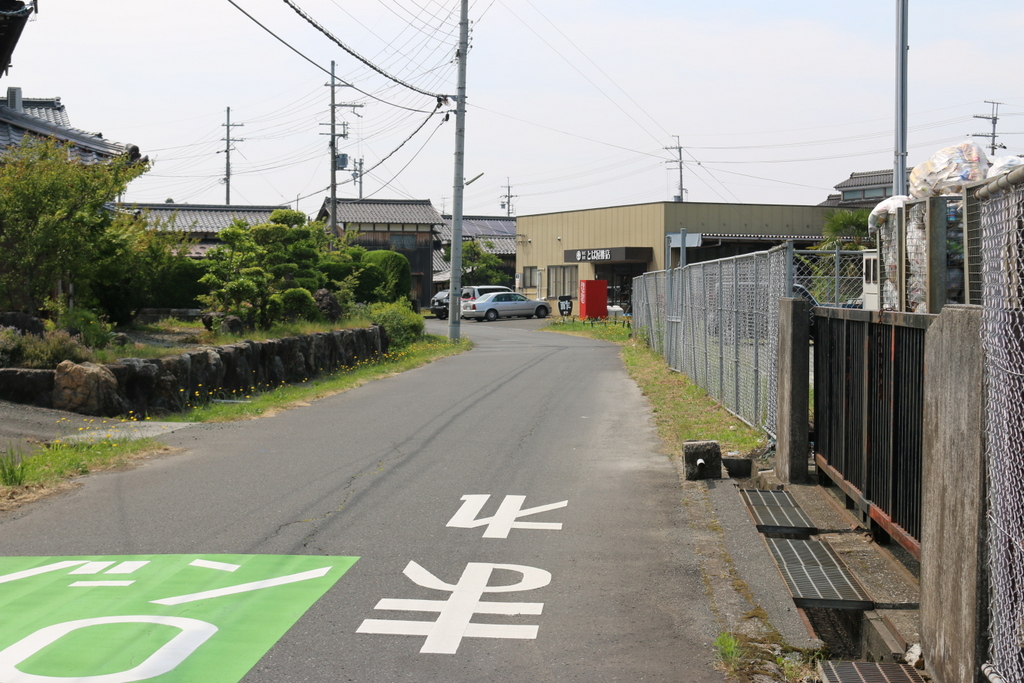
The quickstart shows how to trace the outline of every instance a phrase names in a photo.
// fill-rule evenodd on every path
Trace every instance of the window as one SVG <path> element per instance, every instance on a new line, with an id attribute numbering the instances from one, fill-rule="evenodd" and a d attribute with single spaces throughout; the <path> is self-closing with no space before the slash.
<path id="1" fill-rule="evenodd" d="M 844 201 L 849 200 L 859 199 L 863 198 L 863 190 L 846 190 L 842 192 L 842 198 Z"/>
<path id="2" fill-rule="evenodd" d="M 538 269 L 534 266 L 528 266 L 523 269 L 522 287 L 529 288 L 538 287 Z"/>
<path id="3" fill-rule="evenodd" d="M 548 276 L 547 298 L 554 298 L 567 295 L 575 299 L 578 294 L 578 266 L 574 265 L 567 266 L 549 266 L 547 270 Z"/>
<path id="4" fill-rule="evenodd" d="M 402 250 L 409 251 L 416 250 L 417 246 L 415 234 L 393 233 L 389 235 L 391 249 L 398 251 Z"/>
<path id="5" fill-rule="evenodd" d="M 885 196 L 885 188 L 869 188 L 864 190 L 864 196 L 867 198 L 880 198 Z"/>

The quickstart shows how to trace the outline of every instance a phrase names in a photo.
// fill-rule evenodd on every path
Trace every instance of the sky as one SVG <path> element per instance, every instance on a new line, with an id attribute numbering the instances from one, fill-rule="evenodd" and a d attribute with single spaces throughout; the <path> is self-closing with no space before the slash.
<path id="1" fill-rule="evenodd" d="M 671 200 L 679 193 L 678 155 L 682 154 L 685 201 L 817 205 L 851 172 L 893 168 L 896 0 L 814 1 L 568 0 L 470 0 L 471 44 L 467 64 L 466 180 L 484 174 L 465 188 L 465 215 L 505 215 L 504 196 L 511 194 L 513 216 Z M 336 44 L 282 0 L 38 0 L 40 10 L 26 27 L 1 86 L 21 86 L 25 97 L 61 97 L 73 126 L 138 146 L 154 163 L 151 171 L 128 187 L 129 202 L 225 203 L 226 109 L 231 108 L 232 138 L 230 191 L 232 204 L 288 205 L 314 215 L 328 194 L 330 62 L 337 63 L 337 101 L 363 106 L 337 108 L 338 122 L 347 121 L 348 138 L 338 140 L 339 151 L 364 162 L 363 196 L 384 199 L 430 199 L 438 210 L 451 213 L 454 176 L 455 103 L 436 108 L 435 94 L 455 94 L 459 9 L 458 0 L 288 0 L 350 50 Z M 909 163 L 918 165 L 939 149 L 991 130 L 991 101 L 999 102 L 999 155 L 1024 154 L 1024 81 L 1015 69 L 1024 56 L 1024 4 L 1016 0 L 977 2 L 910 1 Z M 359 196 L 350 171 L 339 171 L 339 198 Z"/>

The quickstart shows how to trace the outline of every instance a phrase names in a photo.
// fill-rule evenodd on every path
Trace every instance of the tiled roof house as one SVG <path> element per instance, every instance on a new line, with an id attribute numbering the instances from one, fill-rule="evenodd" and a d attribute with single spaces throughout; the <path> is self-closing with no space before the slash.
<path id="1" fill-rule="evenodd" d="M 242 220 L 253 226 L 268 222 L 272 212 L 278 209 L 287 209 L 287 206 L 212 205 L 162 203 L 138 203 L 134 204 L 122 204 L 119 209 L 142 212 L 148 215 L 151 228 L 185 231 L 199 241 L 192 249 L 190 255 L 196 258 L 202 258 L 208 250 L 220 244 L 218 233 L 229 226 L 236 220 Z"/>
<path id="2" fill-rule="evenodd" d="M 503 216 L 463 216 L 463 241 L 474 240 L 479 242 L 485 251 L 495 254 L 502 260 L 502 271 L 512 279 L 515 272 L 516 242 L 516 218 Z M 450 264 L 443 259 L 444 248 L 450 244 L 452 236 L 452 215 L 443 215 L 444 223 L 437 231 L 439 241 L 434 252 L 433 265 L 433 280 L 437 289 L 446 286 L 451 276 Z"/>
<path id="3" fill-rule="evenodd" d="M 413 277 L 413 297 L 423 306 L 429 305 L 429 300 L 432 294 L 433 256 L 438 229 L 444 225 L 444 220 L 428 200 L 350 199 L 338 199 L 336 203 L 336 220 L 339 232 L 349 232 L 354 234 L 353 243 L 370 250 L 390 249 L 403 254 L 409 259 Z M 316 219 L 326 221 L 329 216 L 330 199 L 326 199 Z"/>

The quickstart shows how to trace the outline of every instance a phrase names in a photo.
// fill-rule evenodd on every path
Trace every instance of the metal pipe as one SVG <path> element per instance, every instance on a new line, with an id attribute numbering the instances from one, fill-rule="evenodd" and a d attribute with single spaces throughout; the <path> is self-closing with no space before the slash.
<path id="1" fill-rule="evenodd" d="M 996 193 L 1005 189 L 1009 189 L 1011 186 L 1024 183 L 1024 167 L 1018 167 L 1018 168 L 977 189 L 974 194 L 978 199 L 987 200 Z"/>
<path id="2" fill-rule="evenodd" d="M 999 674 L 991 663 L 986 663 L 982 665 L 981 669 L 991 683 L 1006 683 L 1005 679 Z"/>

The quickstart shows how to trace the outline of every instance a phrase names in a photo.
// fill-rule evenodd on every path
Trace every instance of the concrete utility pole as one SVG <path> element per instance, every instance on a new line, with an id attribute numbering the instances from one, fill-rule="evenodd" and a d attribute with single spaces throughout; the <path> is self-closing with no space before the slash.
<path id="1" fill-rule="evenodd" d="M 507 216 L 511 217 L 514 212 L 512 199 L 519 196 L 511 193 L 511 189 L 510 179 L 507 177 L 506 193 L 501 196 L 501 208 L 507 209 Z"/>
<path id="2" fill-rule="evenodd" d="M 685 201 L 685 196 L 687 191 L 684 186 L 683 179 L 683 166 L 682 153 L 683 149 L 678 135 L 674 135 L 677 144 L 673 147 L 665 147 L 664 149 L 677 152 L 678 156 L 677 160 L 670 161 L 665 163 L 674 163 L 678 165 L 679 181 L 678 179 L 679 194 L 674 199 L 675 201 L 680 202 Z"/>
<path id="3" fill-rule="evenodd" d="M 227 114 L 226 123 L 221 125 L 226 127 L 226 137 L 222 140 L 226 142 L 226 147 L 224 151 L 226 155 L 226 170 L 225 174 L 226 196 L 226 205 L 231 205 L 231 190 L 230 192 L 231 174 L 230 153 L 232 143 L 244 141 L 243 139 L 234 139 L 232 136 L 232 127 L 239 127 L 245 125 L 241 123 L 231 124 L 231 109 L 227 106 Z"/>
<path id="4" fill-rule="evenodd" d="M 978 115 L 974 115 L 974 118 L 990 120 L 992 127 L 991 133 L 978 133 L 972 134 L 972 137 L 983 137 L 991 139 L 988 147 L 992 156 L 996 154 L 996 149 L 1006 149 L 1006 145 L 996 142 L 997 134 L 996 130 L 998 119 L 998 109 L 1001 103 L 992 101 L 984 101 L 992 105 L 992 112 L 990 116 Z"/>
<path id="5" fill-rule="evenodd" d="M 456 111 L 455 155 L 453 190 L 453 231 L 450 262 L 451 272 L 449 295 L 449 339 L 456 342 L 460 337 L 461 299 L 462 236 L 465 151 L 466 81 L 468 49 L 468 0 L 461 0 L 460 32 L 458 53 L 458 77 Z"/>
<path id="6" fill-rule="evenodd" d="M 342 131 L 338 134 L 336 112 L 338 107 L 348 107 L 354 111 L 366 105 L 354 103 L 336 103 L 336 94 L 337 80 L 335 76 L 336 63 L 332 59 L 331 66 L 331 82 L 327 84 L 330 88 L 330 121 L 329 144 L 331 164 L 330 189 L 330 205 L 328 223 L 328 228 L 333 236 L 338 236 L 336 213 L 337 209 L 337 171 L 345 169 L 347 163 L 339 165 L 340 156 L 338 152 L 337 138 L 348 139 L 348 122 L 341 122 Z M 360 174 L 360 185 L 359 198 L 362 199 L 362 187 Z"/>
<path id="7" fill-rule="evenodd" d="M 897 32 L 896 77 L 896 106 L 893 195 L 906 195 L 908 190 L 907 175 L 907 140 L 908 136 L 907 115 L 908 41 L 908 32 L 909 0 L 897 0 L 897 11 L 896 26 Z"/>
<path id="8" fill-rule="evenodd" d="M 363 175 L 364 159 L 361 158 L 353 161 L 353 171 L 352 173 L 353 181 L 358 183 L 358 195 L 359 199 L 363 199 Z"/>

